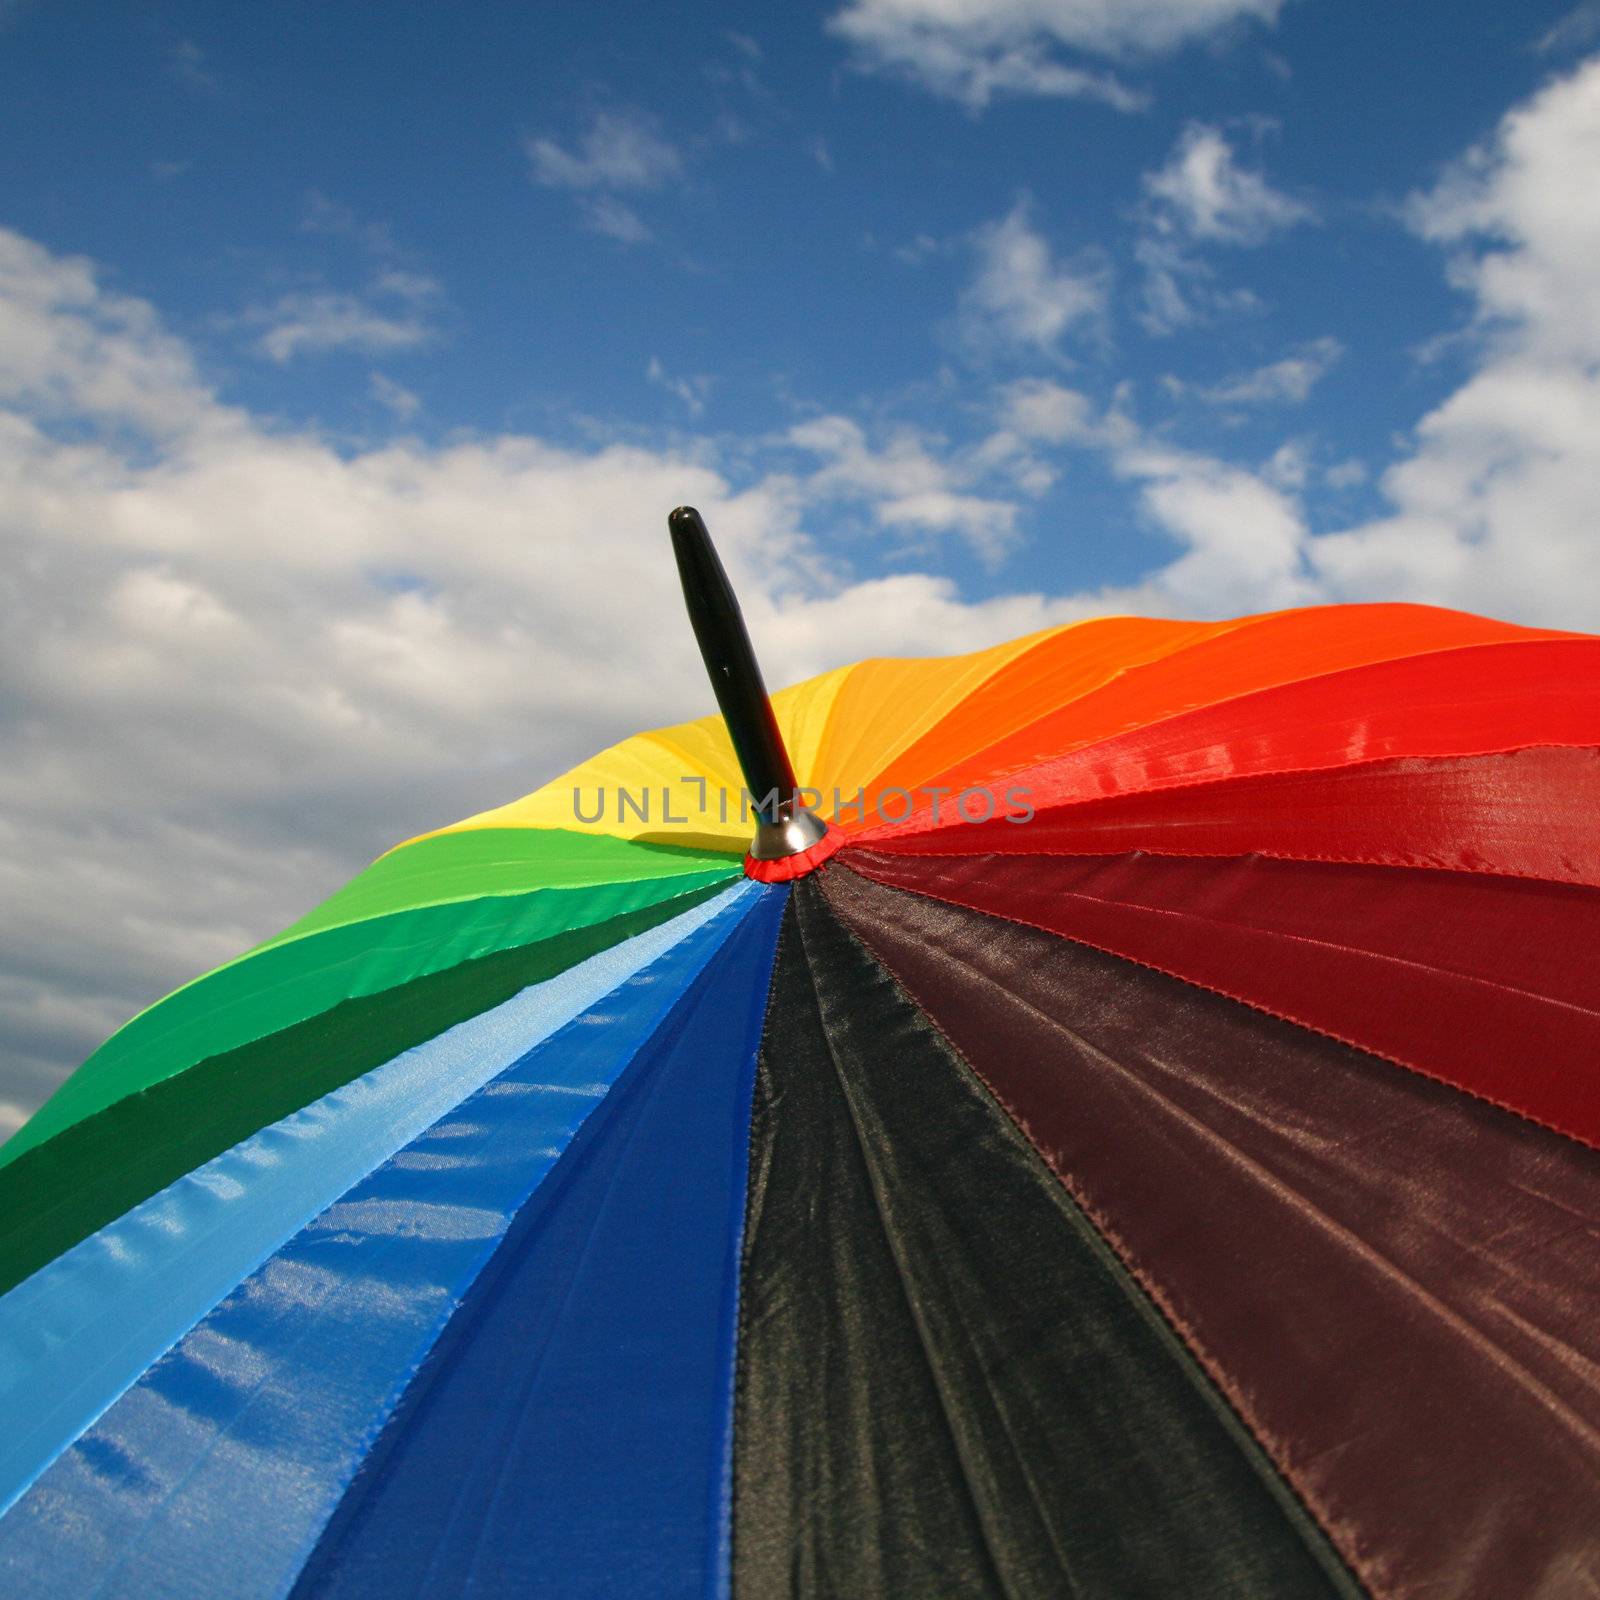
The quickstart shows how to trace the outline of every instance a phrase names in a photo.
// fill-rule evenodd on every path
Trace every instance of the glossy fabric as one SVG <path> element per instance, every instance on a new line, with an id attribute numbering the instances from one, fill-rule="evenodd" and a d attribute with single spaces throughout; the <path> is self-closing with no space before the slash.
<path id="1" fill-rule="evenodd" d="M 1388 1064 L 1146 969 L 1028 928 L 877 885 L 835 864 L 823 882 L 829 902 L 1004 1103 L 1219 1384 L 1373 1595 L 1447 1600 L 1563 1599 L 1600 1593 L 1600 1369 L 1592 1358 L 1600 1307 L 1593 1241 L 1600 1233 L 1600 1154 Z"/>
<path id="2" fill-rule="evenodd" d="M 686 848 L 653 848 L 569 829 L 483 828 L 428 836 L 389 851 L 301 919 L 247 955 L 336 926 L 370 920 L 402 911 L 489 897 L 521 895 L 537 888 L 594 888 L 605 884 L 726 870 L 725 856 Z"/>
<path id="3" fill-rule="evenodd" d="M 784 890 L 768 888 L 664 1026 L 657 1030 L 515 1223 L 445 1330 L 331 1524 L 294 1593 L 343 1600 L 451 1593 L 473 1596 L 704 1596 L 716 1593 L 725 1567 L 725 1513 L 736 1298 L 752 1079 Z"/>
<path id="4" fill-rule="evenodd" d="M 0 1212 L 7 1226 L 0 1236 L 0 1286 L 9 1288 L 59 1253 L 228 1148 L 408 1049 L 603 950 L 620 944 L 722 891 L 726 878 L 628 914 L 450 968 L 373 996 L 346 1002 L 323 1014 L 207 1060 L 76 1124 L 0 1169 Z"/>
<path id="5" fill-rule="evenodd" d="M 1546 745 L 1591 748 L 1600 740 L 1600 639 L 1538 639 L 1491 643 L 1363 665 L 1266 688 L 1086 742 L 1075 708 L 1067 708 L 1021 738 L 925 781 L 947 786 L 1018 784 L 1027 788 L 1036 811 L 1122 793 L 1287 771 L 1326 769 L 1402 757 L 1459 757 Z M 931 824 L 931 799 L 922 801 L 905 822 L 865 829 L 858 837 L 868 842 L 926 830 Z M 942 826 L 963 826 L 947 804 Z"/>
<path id="6" fill-rule="evenodd" d="M 1270 1597 L 1353 1595 L 1347 1576 L 1204 1378 L 1028 1143 L 924 1017 L 838 922 L 812 878 L 795 887 L 773 983 L 754 1120 L 741 1320 L 734 1515 L 734 1596 L 901 1596 Z"/>
<path id="7" fill-rule="evenodd" d="M 1536 747 L 1507 753 L 1446 759 L 1405 758 L 1340 768 L 1198 783 L 1079 802 L 1041 811 L 1024 825 L 996 819 L 896 838 L 895 851 L 935 854 L 1119 854 L 1125 852 L 1211 856 L 1262 855 L 1280 859 L 1337 861 L 1529 877 L 1600 886 L 1600 750 Z"/>
<path id="8" fill-rule="evenodd" d="M 0 1152 L 0 1167 L 76 1122 L 206 1060 L 321 1015 L 344 1002 L 375 996 L 500 951 L 528 946 L 618 919 L 701 887 L 724 886 L 735 873 L 689 857 L 689 871 L 661 870 L 637 877 L 576 886 L 562 885 L 423 906 L 353 923 L 342 923 L 284 943 L 273 943 L 177 991 L 127 1024 L 91 1056 Z"/>
<path id="9" fill-rule="evenodd" d="M 931 801 L 896 828 L 846 816 L 844 847 L 791 891 L 735 884 L 747 841 L 730 741 L 715 716 L 636 735 L 527 795 L 395 848 L 284 932 L 135 1017 L 0 1152 L 0 1296 L 0 1355 L 19 1363 L 0 1422 L 0 1469 L 31 1486 L 0 1519 L 0 1592 L 68 1596 L 598 1594 L 1076 1595 L 1098 1600 L 1369 1594 L 1374 1600 L 1600 1600 L 1595 1173 L 1600 851 L 1600 643 L 1423 607 L 1363 604 L 1215 621 L 1097 618 L 951 659 L 857 662 L 777 693 L 773 706 L 803 782 L 837 789 L 1026 788 L 1032 822 L 932 825 Z M 575 998 L 583 963 L 636 964 L 686 911 L 700 925 L 562 1028 L 509 1004 L 532 984 Z M 751 1048 L 784 896 L 790 911 L 752 1098 Z"/>
<path id="10" fill-rule="evenodd" d="M 292 1234 L 460 1101 L 717 913 L 730 892 L 596 956 L 397 1057 L 209 1161 L 65 1253 L 0 1298 L 0 1512 L 171 1345 Z"/>
<path id="11" fill-rule="evenodd" d="M 450 1113 L 298 1234 L 191 1331 L 61 1457 L 0 1520 L 0 1569 L 19 1593 L 120 1596 L 132 1600 L 282 1593 L 294 1578 L 406 1386 L 522 1209 L 620 1073 L 676 1010 L 762 892 L 742 887 L 729 906 Z"/>
<path id="12" fill-rule="evenodd" d="M 943 858 L 862 851 L 849 857 L 860 872 L 880 881 L 1042 928 L 1158 969 L 1371 1051 L 1595 1145 L 1600 1138 L 1600 890 L 1516 879 L 1315 863 L 1141 857 Z"/>
<path id="13" fill-rule="evenodd" d="M 1476 644 L 1560 636 L 1432 607 L 1380 604 L 1307 608 L 1202 624 L 1139 618 L 1098 618 L 1045 637 L 983 684 L 905 755 L 876 776 L 877 782 L 911 787 L 957 771 L 994 773 L 1029 764 L 1203 707 L 1216 706 L 1247 694 L 1380 662 Z"/>

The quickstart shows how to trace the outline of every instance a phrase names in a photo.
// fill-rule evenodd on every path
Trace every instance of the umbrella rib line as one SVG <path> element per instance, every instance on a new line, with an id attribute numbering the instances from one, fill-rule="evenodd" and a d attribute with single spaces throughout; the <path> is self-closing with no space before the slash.
<path id="1" fill-rule="evenodd" d="M 881 1232 L 895 1271 L 895 1281 L 908 1312 L 918 1347 L 939 1402 L 941 1418 L 961 1469 L 961 1483 L 979 1531 L 984 1556 L 1000 1590 L 1009 1597 L 1013 1594 L 990 1536 L 986 1518 L 973 1485 L 971 1471 L 951 1407 L 951 1399 L 934 1354 L 907 1272 L 907 1267 L 888 1224 L 880 1177 L 868 1152 L 855 1098 L 851 1093 L 831 1037 L 825 1025 L 820 1030 L 849 1118 L 855 1141 L 856 1156 L 865 1175 Z M 825 1014 L 809 959 L 804 967 L 820 1023 Z M 802 914 L 796 917 L 803 947 L 807 944 Z"/>
<path id="2" fill-rule="evenodd" d="M 1202 982 L 1154 962 L 1078 935 L 1066 934 L 1024 916 L 985 910 L 926 888 L 884 884 L 869 873 L 858 874 L 882 886 L 898 888 L 936 902 L 1005 921 L 1109 955 L 1182 982 L 1194 988 L 1226 998 L 1255 1011 L 1335 1041 L 1472 1098 L 1548 1132 L 1552 1132 L 1592 1149 L 1600 1149 L 1600 1139 L 1532 1114 L 1479 1089 L 1451 1080 L 1434 1070 L 1321 1025 L 1315 1024 L 1219 985 Z"/>
<path id="3" fill-rule="evenodd" d="M 1052 1164 L 984 1073 L 977 1068 L 930 1013 L 918 1008 L 1062 1187 L 1070 1204 L 1081 1214 L 1097 1249 L 1125 1275 L 1127 1296 L 1153 1324 L 1181 1365 L 1192 1364 L 1191 1382 L 1213 1412 L 1254 1458 L 1251 1463 L 1279 1503 L 1304 1517 L 1325 1544 L 1311 1546 L 1314 1557 L 1341 1592 L 1365 1600 L 1367 1590 L 1344 1559 L 1333 1536 L 1289 1472 L 1276 1458 L 1244 1411 L 1240 1392 L 1207 1352 L 1156 1281 L 1135 1260 L 1119 1231 L 1109 1224 L 1102 1211 L 1084 1196 L 1069 1174 Z M 1014 991 L 1004 991 L 1032 1013 L 1050 1023 L 1055 1020 Z M 893 966 L 874 951 L 874 957 L 899 984 Z M 986 975 L 962 961 L 961 965 L 987 980 Z M 1096 1048 L 1081 1040 L 1092 1053 Z"/>
<path id="4" fill-rule="evenodd" d="M 1004 991 L 1032 1014 L 1063 1032 L 1159 1110 L 1182 1125 L 1223 1158 L 1277 1198 L 1311 1218 L 1320 1231 L 1339 1241 L 1382 1275 L 1403 1288 L 1514 1381 L 1587 1445 L 1590 1451 L 1600 1457 L 1600 1431 L 1586 1421 L 1517 1360 L 1394 1261 L 1314 1203 L 1128 1066 L 1063 1022 L 1012 991 Z M 990 987 L 996 987 L 989 976 L 951 952 L 949 957 Z"/>

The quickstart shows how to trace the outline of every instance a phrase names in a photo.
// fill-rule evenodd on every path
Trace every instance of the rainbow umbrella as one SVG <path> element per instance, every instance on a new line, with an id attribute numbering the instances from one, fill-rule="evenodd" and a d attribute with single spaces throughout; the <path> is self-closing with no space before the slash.
<path id="1" fill-rule="evenodd" d="M 1208 624 L 1100 618 L 955 659 L 860 662 L 766 698 L 730 591 L 695 513 L 672 520 L 690 611 L 724 716 L 630 738 L 529 796 L 396 848 L 285 933 L 170 996 L 116 1033 L 0 1152 L 0 1589 L 9 1596 L 587 1596 L 1562 1597 L 1600 1594 L 1600 982 L 1600 641 L 1413 605 L 1316 608 Z"/>

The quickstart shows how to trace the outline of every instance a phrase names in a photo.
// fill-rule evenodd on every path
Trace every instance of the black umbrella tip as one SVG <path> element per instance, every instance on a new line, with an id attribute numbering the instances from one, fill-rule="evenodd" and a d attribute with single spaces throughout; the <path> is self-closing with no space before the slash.
<path id="1" fill-rule="evenodd" d="M 704 530 L 704 524 L 700 514 L 696 508 L 682 504 L 670 512 L 668 518 L 669 529 L 674 533 L 689 533 Z"/>

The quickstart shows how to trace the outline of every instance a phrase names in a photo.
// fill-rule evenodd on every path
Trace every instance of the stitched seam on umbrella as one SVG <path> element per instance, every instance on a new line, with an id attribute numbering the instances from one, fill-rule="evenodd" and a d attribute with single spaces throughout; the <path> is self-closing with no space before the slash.
<path id="1" fill-rule="evenodd" d="M 833 1042 L 824 1024 L 820 1032 L 841 1091 L 874 1208 L 895 1273 L 895 1281 L 906 1304 L 919 1351 L 923 1357 L 960 1472 L 961 1483 L 971 1507 L 984 1554 L 1002 1594 L 1013 1594 L 999 1556 L 990 1543 L 989 1529 L 974 1491 L 943 1381 L 928 1340 L 912 1285 L 907 1281 L 904 1263 L 892 1240 L 875 1170 L 866 1150 L 855 1102 L 849 1091 Z M 805 966 L 805 976 L 815 1001 L 819 1023 L 823 1021 L 823 1007 L 809 959 Z M 796 920 L 803 950 L 806 943 L 799 913 Z"/>
<path id="2" fill-rule="evenodd" d="M 1255 849 L 1247 851 L 1220 851 L 1184 850 L 1142 844 L 1131 850 L 1081 850 L 1042 848 L 1019 851 L 976 850 L 968 852 L 949 850 L 908 850 L 895 847 L 909 840 L 934 837 L 945 832 L 944 828 L 879 840 L 858 836 L 841 849 L 874 850 L 922 859 L 969 860 L 975 856 L 992 854 L 1009 859 L 1032 857 L 1067 859 L 1082 857 L 1110 857 L 1138 854 L 1180 859 L 1245 860 L 1253 857 L 1297 863 L 1358 865 L 1397 871 L 1435 871 L 1467 876 L 1486 876 L 1565 887 L 1595 888 L 1600 886 L 1581 878 L 1558 878 L 1515 871 L 1507 868 L 1450 866 L 1428 861 L 1384 861 L 1371 856 L 1330 853 L 1317 855 L 1301 854 L 1279 849 Z"/>
<path id="3" fill-rule="evenodd" d="M 1135 672 L 1155 666 L 1166 664 L 1186 651 L 1217 639 L 1230 638 L 1235 634 L 1247 630 L 1253 625 L 1260 624 L 1285 614 L 1280 611 L 1256 614 L 1213 625 L 1219 630 L 1197 642 L 1192 637 L 1186 642 L 1176 643 L 1158 650 L 1155 654 L 1110 670 L 1099 680 L 1088 688 L 1060 703 L 1050 712 L 1045 713 L 1044 717 L 1037 717 L 1015 729 L 1007 737 L 1024 733 L 1067 705 L 1075 704 L 1102 692 L 1114 683 L 1120 682 Z M 1015 666 L 1035 652 L 1030 649 L 997 669 L 976 686 L 978 690 L 992 682 L 1008 667 Z M 1047 642 L 1049 638 L 1074 627 L 1081 626 L 1081 623 L 1069 623 L 1048 631 L 1034 648 L 1038 648 Z M 981 746 L 968 752 L 962 759 L 966 761 L 975 761 L 988 750 L 994 748 L 994 741 L 986 746 Z M 1083 619 L 1087 621 L 1126 621 L 1141 620 L 1128 615 L 1114 614 L 1110 617 Z M 1154 726 L 1160 721 L 1169 720 L 1174 717 L 1188 714 L 1197 708 L 1191 707 L 1184 711 L 1171 713 L 1169 717 L 1155 719 L 1147 726 Z M 1260 689 L 1253 691 L 1243 691 L 1244 694 L 1264 692 Z M 926 732 L 930 734 L 937 728 L 936 724 Z M 1187 624 L 1191 628 L 1207 625 Z M 1269 688 L 1287 686 L 1281 684 L 1268 686 Z M 1121 735 L 1113 734 L 1105 737 L 1114 738 Z M 1327 676 L 1332 674 L 1319 674 L 1316 676 Z M 1215 704 L 1223 704 L 1227 701 L 1219 701 Z M 1081 746 L 1077 748 L 1088 748 L 1091 746 Z M 1176 620 L 1172 619 L 1151 619 L 1156 620 Z M 1325 607 L 1316 609 L 1332 609 Z M 1294 682 L 1304 680 L 1288 680 Z M 943 774 L 935 773 L 935 777 Z"/>
<path id="4" fill-rule="evenodd" d="M 1600 1138 L 1592 1138 L 1558 1122 L 1538 1117 L 1477 1088 L 1455 1082 L 1430 1069 L 1362 1043 L 1332 1029 L 1318 1025 L 1216 985 L 1201 982 L 1153 962 L 1077 935 L 1069 934 L 1021 916 L 986 910 L 920 887 L 888 883 L 845 863 L 847 869 L 883 886 L 917 894 L 931 900 L 987 915 L 1100 951 L 1204 991 L 1214 993 L 1266 1015 L 1336 1041 L 1484 1103 L 1539 1128 L 1566 1137 L 1590 1149 L 1600 1149 Z"/>
<path id="5" fill-rule="evenodd" d="M 1129 910 L 1154 917 L 1171 918 L 1206 928 L 1220 928 L 1277 939 L 1318 950 L 1354 955 L 1382 964 L 1433 974 L 1469 985 L 1478 985 L 1496 993 L 1531 1000 L 1600 1020 L 1600 1012 L 1593 1007 L 1456 969 L 1335 940 L 1226 918 L 1207 916 L 1192 910 L 1100 896 L 1073 889 L 1058 890 L 1060 899 Z"/>
<path id="6" fill-rule="evenodd" d="M 1435 761 L 1479 759 L 1497 755 L 1512 755 L 1535 749 L 1600 750 L 1594 741 L 1545 740 L 1522 744 L 1445 752 L 1403 754 L 1391 752 L 1348 762 L 1275 768 L 1269 771 L 1229 772 L 1201 778 L 1181 777 L 1171 781 L 1149 783 L 1133 788 L 1063 800 L 1042 807 L 1037 814 L 1069 810 L 1074 806 L 1141 795 L 1205 788 L 1220 784 L 1321 773 L 1350 771 L 1399 760 Z M 942 824 L 937 827 L 912 826 L 909 818 L 906 822 L 880 825 L 902 831 L 890 832 L 870 830 L 854 836 L 856 844 L 877 846 L 898 839 L 929 836 L 957 824 Z M 989 774 L 989 781 L 1013 780 L 1033 772 L 1059 758 L 1050 758 L 1013 769 L 1005 769 Z"/>
<path id="7" fill-rule="evenodd" d="M 1060 634 L 1084 624 L 1080 622 L 1060 624 L 1040 631 L 1030 646 L 996 665 L 975 682 L 967 686 L 938 718 L 905 744 L 885 757 L 874 757 L 875 769 L 862 781 L 871 782 L 880 777 L 920 743 L 933 735 L 977 694 L 992 684 L 1003 674 L 1024 661 Z M 841 693 L 829 708 L 825 734 L 830 735 L 843 689 L 841 684 Z M 876 661 L 903 661 L 907 658 L 872 658 L 856 663 L 856 667 L 864 667 Z M 910 660 L 943 663 L 961 657 L 921 657 Z M 969 657 L 983 655 L 985 651 L 969 652 Z M 1117 619 L 1082 619 L 1084 621 Z M 1096 688 L 1104 687 L 1104 679 Z M 825 748 L 820 742 L 817 749 Z"/>
<path id="8" fill-rule="evenodd" d="M 751 1089 L 746 1126 L 746 1191 L 742 1218 L 738 1271 L 735 1289 L 735 1372 L 731 1395 L 722 1512 L 728 1567 L 724 1574 L 719 1561 L 714 1592 L 719 1600 L 732 1593 L 739 1510 L 737 1459 L 738 1447 L 738 1423 L 747 1390 L 749 1299 L 744 1290 L 754 1249 L 751 1226 L 751 1196 L 756 1177 L 753 1155 L 755 1106 L 761 1091 L 761 1058 L 772 1017 L 778 968 L 783 952 L 783 931 L 774 942 Z M 792 893 L 781 915 L 785 923 L 795 915 Z"/>
<path id="9" fill-rule="evenodd" d="M 1190 706 L 1070 748 L 1065 754 L 1078 754 L 1132 733 L 1160 727 L 1164 724 L 1302 685 L 1443 655 L 1496 648 L 1591 642 L 1589 634 L 1527 630 L 1533 637 L 1482 639 L 1413 651 L 1342 666 L 1244 690 L 1198 706 Z M 1014 737 L 1040 725 L 1065 706 L 1089 697 L 1083 694 L 1005 736 Z M 1141 661 L 1112 675 L 1111 682 L 1155 663 Z M 976 762 L 996 746 L 992 743 L 965 756 L 965 762 Z M 1032 762 L 994 776 L 1013 776 L 1047 763 Z M 949 775 L 952 768 L 930 775 L 935 778 Z M 1182 654 L 1184 646 L 1170 655 Z M 1170 656 L 1155 658 L 1166 661 Z"/>
<path id="10" fill-rule="evenodd" d="M 903 1004 L 943 1042 L 960 1066 L 971 1066 L 933 1016 L 918 1004 L 898 978 L 892 967 L 849 926 L 830 903 L 826 909 L 843 934 L 864 958 L 883 971 Z M 1040 1523 L 1059 1562 L 1063 1576 L 1076 1594 L 1081 1592 L 1071 1573 L 1070 1552 L 1062 1545 L 1038 1492 L 1034 1476 L 1024 1455 L 1016 1449 L 1012 1438 L 1014 1459 L 1039 1516 Z M 974 1077 L 996 1107 L 1015 1128 L 1028 1152 L 1038 1154 L 1035 1145 L 978 1073 L 972 1072 Z M 986 1388 L 992 1397 L 996 1388 L 987 1373 L 982 1373 Z"/>
<path id="11" fill-rule="evenodd" d="M 1537 1396 L 1547 1409 L 1569 1420 L 1567 1425 L 1595 1450 L 1600 1450 L 1600 1433 L 1565 1405 L 1545 1384 L 1408 1272 L 1320 1207 L 1310 1206 L 1326 1228 L 1386 1277 L 1396 1279 L 1469 1343 L 1479 1348 L 1496 1366 L 1522 1374 L 1522 1386 Z M 1061 1029 L 1120 1076 L 1133 1079 L 1185 1125 L 1221 1142 L 1231 1162 L 1256 1176 L 1271 1190 L 1299 1194 L 1271 1169 L 1247 1154 L 1243 1149 L 1211 1131 L 1203 1121 L 1122 1065 L 1115 1057 L 1020 995 L 1013 996 L 1032 1014 Z M 987 981 L 987 975 L 952 952 L 950 956 L 977 977 Z M 975 1066 L 974 1074 L 989 1087 Z"/>
<path id="12" fill-rule="evenodd" d="M 1258 1450 L 1271 1478 L 1287 1493 L 1326 1542 L 1337 1563 L 1337 1574 L 1363 1595 L 1369 1591 L 1344 1559 L 1332 1534 L 1313 1509 L 1286 1468 L 1278 1464 L 1253 1425 L 1240 1410 L 1231 1385 L 1213 1367 L 1213 1361 L 1196 1346 L 1189 1332 L 1146 1272 L 1132 1263 L 1117 1235 L 1062 1171 L 1052 1166 L 1027 1131 L 985 1075 L 970 1060 L 931 1013 L 919 1006 L 915 1007 L 982 1088 L 1049 1172 L 1053 1175 L 1125 1275 L 1135 1293 L 1136 1302 L 1148 1306 L 1184 1352 L 1188 1354 L 1207 1391 Z M 909 1000 L 910 995 L 891 962 L 874 948 L 870 953 Z"/>
<path id="13" fill-rule="evenodd" d="M 263 1025 L 253 1022 L 247 1036 L 168 1071 L 164 1075 L 71 1119 L 22 1149 L 14 1149 L 16 1139 L 0 1147 L 0 1170 L 85 1120 L 110 1109 L 132 1095 L 178 1079 L 203 1062 L 257 1044 L 289 1028 L 308 1023 L 345 1003 L 376 998 L 420 979 L 437 976 L 463 964 L 514 949 L 530 949 L 547 940 L 601 926 L 631 912 L 658 907 L 722 880 L 722 873 L 710 881 L 638 906 L 614 908 L 609 916 L 540 933 L 534 938 L 511 942 L 492 940 L 486 947 L 441 966 L 426 967 L 363 994 L 342 995 L 321 1010 L 257 1031 Z M 345 933 L 364 924 L 357 922 L 314 931 L 290 941 L 249 951 L 207 974 L 203 974 L 147 1007 L 119 1029 L 89 1058 L 90 1062 L 141 1019 L 155 1013 L 178 995 L 189 992 L 225 971 L 234 971 L 258 957 L 265 958 L 326 936 Z M 388 955 L 430 951 L 438 946 L 441 936 L 429 926 L 411 932 L 406 939 L 383 946 Z M 297 990 L 306 982 L 306 973 L 289 970 L 253 993 L 252 1004 L 260 1004 L 266 997 Z M 538 895 L 567 895 L 603 891 L 613 885 L 595 885 L 586 889 L 536 888 L 510 896 L 483 896 L 482 900 L 502 900 L 532 903 Z M 180 1024 L 180 1033 L 207 1026 L 214 1018 L 234 1010 L 237 1002 L 213 998 L 208 1008 Z M 369 923 L 396 923 L 428 915 L 447 908 L 424 905 L 364 920 Z M 316 969 L 323 977 L 342 967 L 359 968 L 362 964 L 355 952 L 332 967 Z M 615 887 L 665 880 L 659 878 L 624 880 Z M 148 1040 L 136 1047 L 136 1051 L 151 1052 L 156 1041 Z M 46 1110 L 53 1102 L 54 1097 L 39 1109 Z"/>

